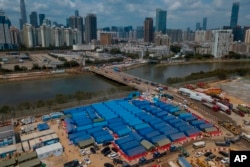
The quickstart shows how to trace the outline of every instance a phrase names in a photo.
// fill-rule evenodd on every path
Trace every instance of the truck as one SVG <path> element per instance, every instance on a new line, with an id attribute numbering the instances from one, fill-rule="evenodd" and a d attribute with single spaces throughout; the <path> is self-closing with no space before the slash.
<path id="1" fill-rule="evenodd" d="M 168 161 L 168 166 L 171 167 L 180 167 L 172 161 Z"/>
<path id="2" fill-rule="evenodd" d="M 201 104 L 203 104 L 203 105 L 211 109 L 216 112 L 219 111 L 219 107 L 217 105 L 206 102 Z"/>
<path id="3" fill-rule="evenodd" d="M 180 166 L 183 167 L 192 167 L 192 166 L 184 157 L 180 156 L 179 156 L 177 161 Z"/>
<path id="4" fill-rule="evenodd" d="M 202 148 L 206 146 L 206 142 L 204 141 L 200 141 L 198 142 L 194 142 L 193 144 L 193 148 L 197 149 L 198 148 Z"/>
<path id="5" fill-rule="evenodd" d="M 241 137 L 240 135 L 236 135 L 238 136 L 230 137 L 224 137 L 225 142 L 226 141 L 230 141 L 231 143 L 235 143 L 239 141 L 240 141 Z"/>
<path id="6" fill-rule="evenodd" d="M 240 110 L 236 108 L 231 110 L 233 111 L 231 112 L 233 112 L 242 117 L 246 116 L 245 115 L 244 112 L 243 112 Z"/>
<path id="7" fill-rule="evenodd" d="M 193 93 L 192 95 L 191 93 L 189 97 L 194 100 L 198 101 L 202 101 L 202 96 L 200 96 L 196 94 Z"/>
<path id="8" fill-rule="evenodd" d="M 191 90 L 186 88 L 179 88 L 178 93 L 180 93 L 182 95 L 190 96 L 190 94 L 195 93 Z"/>
<path id="9" fill-rule="evenodd" d="M 241 137 L 249 142 L 250 142 L 250 135 L 243 132 L 241 135 Z"/>
<path id="10" fill-rule="evenodd" d="M 35 122 L 35 117 L 31 116 L 32 117 L 28 117 L 21 120 L 21 123 L 24 125 L 30 124 Z"/>
<path id="11" fill-rule="evenodd" d="M 172 152 L 179 151 L 183 156 L 188 157 L 189 157 L 190 154 L 189 154 L 183 146 L 179 145 L 171 145 L 170 148 L 170 152 Z"/>
<path id="12" fill-rule="evenodd" d="M 202 96 L 202 101 L 204 102 L 211 103 L 215 103 L 215 101 L 212 97 L 208 96 L 204 96 L 203 98 Z"/>
<path id="13" fill-rule="evenodd" d="M 216 104 L 220 109 L 221 110 L 229 115 L 231 114 L 231 110 L 230 112 L 229 107 L 219 102 L 216 102 Z"/>
<path id="14" fill-rule="evenodd" d="M 230 141 L 215 141 L 215 145 L 218 146 L 229 147 L 230 145 Z"/>
<path id="15" fill-rule="evenodd" d="M 36 125 L 30 124 L 29 125 L 25 125 L 21 127 L 21 133 L 28 133 L 28 132 L 36 130 Z"/>

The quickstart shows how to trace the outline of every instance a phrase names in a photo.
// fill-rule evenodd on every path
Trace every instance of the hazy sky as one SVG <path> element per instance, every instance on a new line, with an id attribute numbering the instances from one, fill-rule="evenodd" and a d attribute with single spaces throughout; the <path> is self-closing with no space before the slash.
<path id="1" fill-rule="evenodd" d="M 36 11 L 39 13 L 45 13 L 47 18 L 51 20 L 66 25 L 66 18 L 74 14 L 75 9 L 79 10 L 80 16 L 85 17 L 87 13 L 95 13 L 97 16 L 97 24 L 98 28 L 114 26 L 125 26 L 132 25 L 135 29 L 135 26 L 142 26 L 145 17 L 153 17 L 155 22 L 156 8 L 167 10 L 167 28 L 178 28 L 185 29 L 189 27 L 194 30 L 196 22 L 202 22 L 202 17 L 207 17 L 208 21 L 207 26 L 209 28 L 219 28 L 230 23 L 230 17 L 233 0 L 25 0 L 28 22 L 31 11 Z M 19 27 L 20 9 L 20 0 L 0 0 L 0 8 L 3 9 L 11 21 L 13 25 Z M 250 0 L 240 0 L 240 6 L 238 24 L 242 26 L 250 26 Z"/>

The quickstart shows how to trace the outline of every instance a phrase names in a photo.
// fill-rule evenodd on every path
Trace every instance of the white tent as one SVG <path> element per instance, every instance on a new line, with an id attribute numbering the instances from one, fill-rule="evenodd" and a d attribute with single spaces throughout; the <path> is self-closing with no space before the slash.
<path id="1" fill-rule="evenodd" d="M 50 145 L 49 145 L 36 149 L 37 155 L 38 155 L 38 159 L 40 159 L 40 160 L 48 157 L 53 155 L 54 156 L 58 156 L 62 155 L 63 151 L 63 148 L 61 144 L 59 143 L 55 143 Z"/>

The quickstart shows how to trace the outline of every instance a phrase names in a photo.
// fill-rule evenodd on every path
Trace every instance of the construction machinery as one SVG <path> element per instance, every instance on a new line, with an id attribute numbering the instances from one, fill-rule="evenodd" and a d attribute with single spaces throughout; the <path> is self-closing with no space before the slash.
<path id="1" fill-rule="evenodd" d="M 234 123 L 223 121 L 219 121 L 218 124 L 222 126 L 235 135 L 240 135 L 242 131 L 242 129 L 240 125 L 235 125 Z"/>
<path id="2" fill-rule="evenodd" d="M 207 163 L 204 161 L 198 158 L 197 158 L 196 162 L 191 162 L 192 166 L 194 164 L 196 164 L 200 167 L 209 167 Z"/>

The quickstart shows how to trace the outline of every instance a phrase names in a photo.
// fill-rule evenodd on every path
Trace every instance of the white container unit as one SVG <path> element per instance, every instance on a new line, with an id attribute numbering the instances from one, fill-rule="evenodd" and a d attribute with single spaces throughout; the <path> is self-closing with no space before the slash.
<path id="1" fill-rule="evenodd" d="M 40 160 L 48 157 L 53 155 L 54 156 L 59 156 L 63 154 L 63 148 L 61 144 L 60 143 L 57 143 L 49 145 L 36 149 L 36 151 L 38 156 L 38 160 L 39 158 Z"/>
<path id="2" fill-rule="evenodd" d="M 25 152 L 30 150 L 29 144 L 28 141 L 24 141 L 23 143 L 22 141 L 22 147 Z"/>

